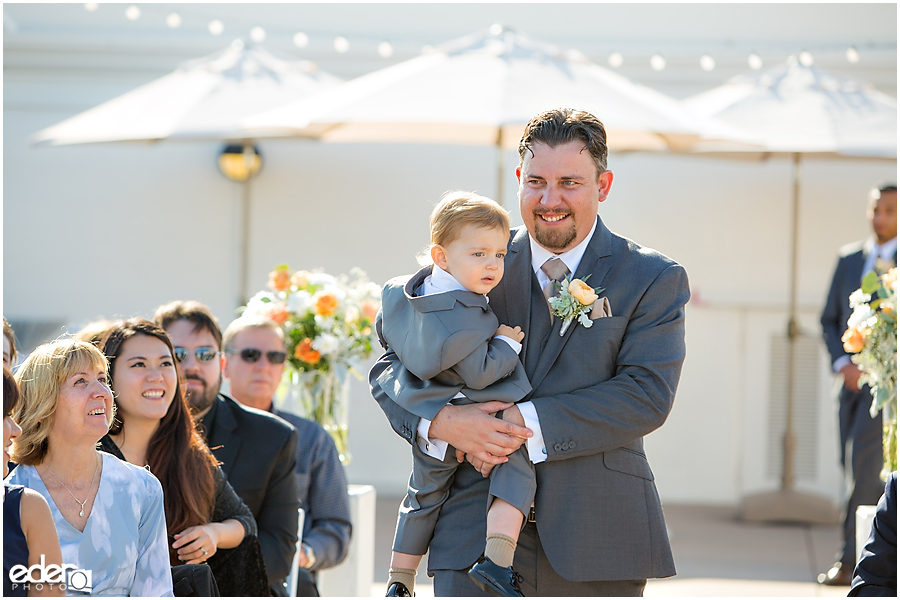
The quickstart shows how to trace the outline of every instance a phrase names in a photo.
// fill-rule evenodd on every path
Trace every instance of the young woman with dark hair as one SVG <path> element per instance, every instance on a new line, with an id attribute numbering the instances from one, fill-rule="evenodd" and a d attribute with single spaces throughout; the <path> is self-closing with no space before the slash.
<path id="1" fill-rule="evenodd" d="M 142 318 L 117 322 L 108 332 L 103 349 L 110 363 L 111 387 L 114 393 L 116 414 L 108 435 L 101 440 L 101 449 L 133 464 L 147 467 L 162 483 L 172 565 L 209 563 L 222 596 L 266 594 L 268 587 L 257 538 L 257 526 L 251 512 L 234 491 L 194 425 L 178 379 L 171 340 L 163 329 Z M 241 547 L 240 551 L 220 552 Z"/>

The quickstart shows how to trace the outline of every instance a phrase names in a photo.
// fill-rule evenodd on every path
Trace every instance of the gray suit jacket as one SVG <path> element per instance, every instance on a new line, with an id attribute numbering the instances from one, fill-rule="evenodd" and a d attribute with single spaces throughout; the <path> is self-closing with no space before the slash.
<path id="1" fill-rule="evenodd" d="M 528 233 L 522 226 L 512 233 L 503 281 L 490 294 L 491 306 L 501 323 L 525 324 L 526 336 L 522 358 L 533 390 L 529 397 L 538 412 L 548 459 L 536 465 L 538 488 L 535 504 L 537 529 L 545 552 L 555 571 L 571 581 L 621 580 L 672 576 L 675 572 L 661 505 L 643 446 L 643 437 L 663 424 L 671 409 L 684 358 L 684 307 L 690 296 L 685 269 L 668 258 L 609 231 L 600 219 L 575 276 L 581 278 L 591 274 L 590 285 L 604 287 L 614 316 L 596 319 L 590 329 L 574 323 L 562 337 L 558 318 L 550 327 L 545 300 L 532 270 Z M 430 546 L 430 569 L 465 569 L 477 559 L 484 545 L 487 481 L 472 468 L 459 469 Z M 392 401 L 380 383 L 398 360 L 388 351 L 369 372 L 372 392 L 397 433 L 413 443 L 418 418 Z"/>
<path id="2" fill-rule="evenodd" d="M 401 385 L 393 385 L 396 369 L 379 383 L 400 406 L 430 421 L 446 403 L 449 390 L 440 386 L 454 389 L 451 396 L 461 391 L 471 401 L 499 400 L 516 403 L 532 390 L 517 354 L 506 342 L 493 339 L 499 324 L 484 295 L 464 290 L 421 296 L 414 295 L 431 271 L 430 265 L 412 275 L 392 279 L 384 287 L 382 294 L 382 308 L 375 323 L 379 339 L 396 353 L 405 369 L 412 373 L 401 375 Z M 413 382 L 417 380 L 435 380 L 422 388 Z"/>

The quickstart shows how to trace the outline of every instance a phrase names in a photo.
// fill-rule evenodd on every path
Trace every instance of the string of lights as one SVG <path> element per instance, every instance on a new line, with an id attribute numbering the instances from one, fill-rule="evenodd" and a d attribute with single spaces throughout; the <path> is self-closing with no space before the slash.
<path id="1" fill-rule="evenodd" d="M 219 17 L 209 18 L 207 10 L 193 8 L 205 5 L 177 5 L 179 10 L 171 10 L 159 5 L 128 5 L 114 4 L 84 3 L 84 9 L 90 13 L 100 10 L 121 11 L 125 19 L 131 21 L 146 19 L 164 23 L 172 30 L 183 28 L 189 20 L 194 28 L 203 25 L 211 36 L 221 36 L 227 32 L 232 35 L 245 36 L 255 43 L 261 43 L 276 36 L 270 36 L 270 29 L 277 32 L 277 37 L 283 41 L 286 37 L 296 49 L 307 49 L 315 44 L 319 47 L 331 47 L 337 54 L 347 54 L 352 48 L 359 52 L 373 52 L 383 59 L 389 59 L 399 52 L 393 41 L 357 35 L 355 40 L 345 34 L 302 30 L 287 32 L 282 23 L 268 29 L 261 24 L 255 24 L 247 29 L 246 24 L 228 25 Z M 687 61 L 696 60 L 697 68 L 707 72 L 715 70 L 720 63 L 715 55 L 728 54 L 729 60 L 734 61 L 734 56 L 741 52 L 740 48 L 731 47 L 718 53 L 712 50 L 696 53 L 693 59 L 689 56 L 690 49 L 683 48 L 666 52 L 656 50 L 648 58 L 645 52 L 634 52 L 630 57 L 624 49 L 600 50 L 591 54 L 604 56 L 609 67 L 617 69 L 627 64 L 634 66 L 639 63 L 647 65 L 654 71 L 664 71 L 676 58 L 682 66 Z M 815 63 L 815 55 L 826 55 L 832 60 L 841 55 L 848 65 L 857 65 L 867 53 L 896 52 L 896 45 L 891 48 L 870 44 L 862 44 L 821 46 L 815 49 L 801 48 L 787 48 L 776 57 L 771 51 L 764 60 L 762 53 L 754 49 L 746 49 L 746 64 L 752 70 L 760 70 L 768 63 L 773 64 L 795 56 L 801 65 L 809 66 Z M 433 51 L 433 45 L 423 45 L 418 52 Z M 495 25 L 499 33 L 501 26 Z"/>

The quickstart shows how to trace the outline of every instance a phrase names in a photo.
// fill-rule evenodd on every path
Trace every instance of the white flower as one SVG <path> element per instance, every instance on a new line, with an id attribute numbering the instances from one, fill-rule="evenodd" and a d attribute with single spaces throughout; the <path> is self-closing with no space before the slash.
<path id="1" fill-rule="evenodd" d="M 869 302 L 872 295 L 864 293 L 861 289 L 858 289 L 852 293 L 849 298 L 849 303 L 851 307 L 856 307 Z"/>
<path id="2" fill-rule="evenodd" d="M 322 332 L 312 343 L 312 348 L 324 355 L 331 355 L 337 352 L 340 346 L 340 342 L 339 338 L 328 333 Z"/>
<path id="3" fill-rule="evenodd" d="M 854 328 L 863 324 L 871 318 L 875 316 L 875 311 L 867 304 L 862 304 L 855 307 L 854 311 L 848 319 L 847 323 L 849 328 Z"/>
<path id="4" fill-rule="evenodd" d="M 312 296 L 307 290 L 298 290 L 298 291 L 291 293 L 286 304 L 288 310 L 300 316 L 304 315 L 313 307 Z"/>
<path id="5" fill-rule="evenodd" d="M 248 302 L 245 310 L 243 314 L 250 316 L 268 316 L 267 307 L 270 303 L 276 301 L 276 297 L 269 292 L 265 291 L 261 291 L 252 297 Z"/>
<path id="6" fill-rule="evenodd" d="M 317 272 L 309 274 L 308 279 L 309 284 L 313 286 L 334 286 L 337 280 L 334 276 L 324 273 Z"/>

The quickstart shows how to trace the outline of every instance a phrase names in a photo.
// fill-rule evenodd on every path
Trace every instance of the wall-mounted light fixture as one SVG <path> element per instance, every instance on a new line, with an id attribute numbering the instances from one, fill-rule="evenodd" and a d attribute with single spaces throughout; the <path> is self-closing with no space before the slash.
<path id="1" fill-rule="evenodd" d="M 245 182 L 258 174 L 262 165 L 262 157 L 255 145 L 249 144 L 229 144 L 223 149 L 218 158 L 218 165 L 221 172 L 229 179 L 239 182 Z"/>

